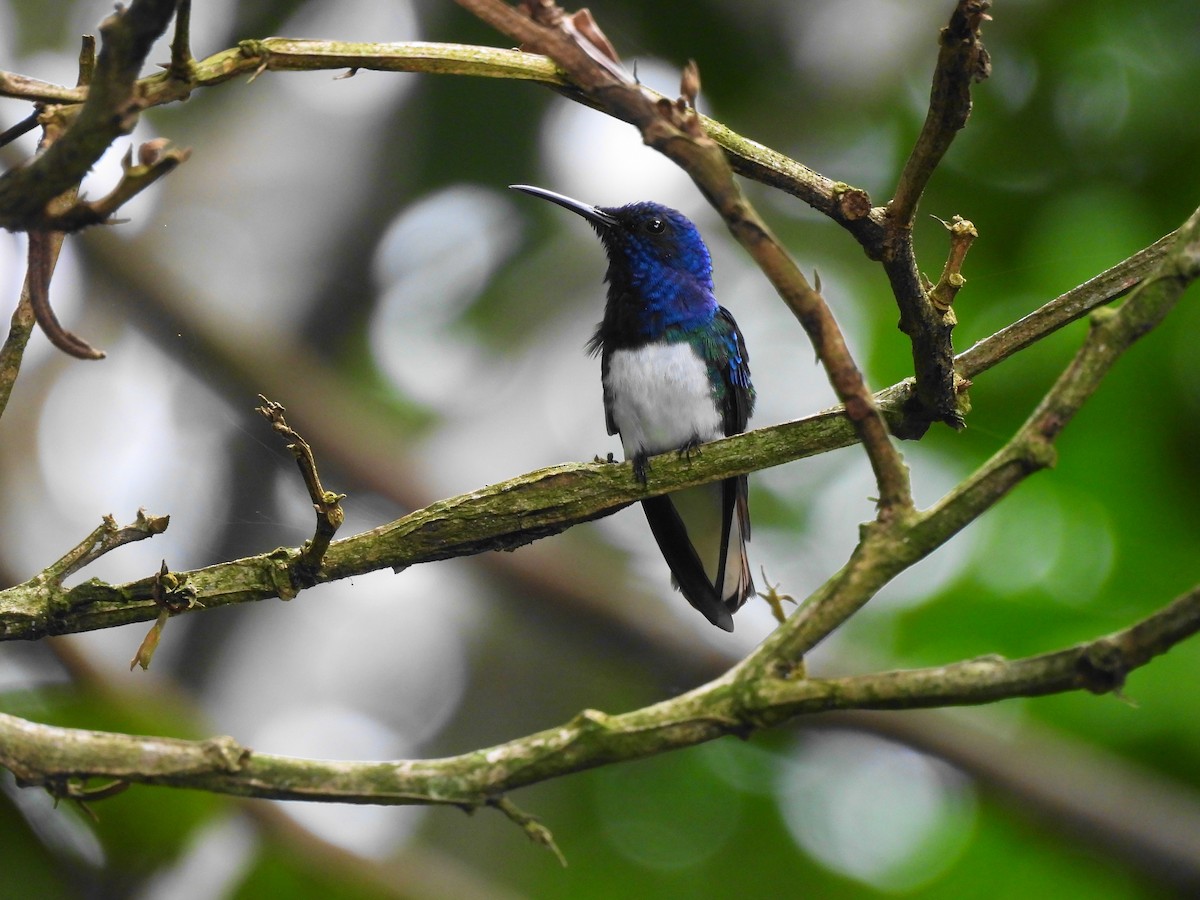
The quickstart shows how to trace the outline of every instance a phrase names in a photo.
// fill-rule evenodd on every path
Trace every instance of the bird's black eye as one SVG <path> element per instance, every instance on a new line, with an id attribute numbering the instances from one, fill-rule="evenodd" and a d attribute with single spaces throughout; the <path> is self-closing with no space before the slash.
<path id="1" fill-rule="evenodd" d="M 665 228 L 665 224 L 662 219 L 656 218 L 652 218 L 645 221 L 644 226 L 645 231 L 654 234 L 658 234 L 663 232 Z"/>

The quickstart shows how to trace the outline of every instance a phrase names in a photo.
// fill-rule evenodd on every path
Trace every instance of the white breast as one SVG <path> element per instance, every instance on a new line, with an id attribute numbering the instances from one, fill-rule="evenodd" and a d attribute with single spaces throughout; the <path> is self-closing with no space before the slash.
<path id="1" fill-rule="evenodd" d="M 651 455 L 682 447 L 693 439 L 707 441 L 724 436 L 722 419 L 716 408 L 705 364 L 688 343 L 653 344 L 634 350 L 617 350 L 610 357 L 605 387 L 611 410 L 627 458 L 643 453 Z"/>

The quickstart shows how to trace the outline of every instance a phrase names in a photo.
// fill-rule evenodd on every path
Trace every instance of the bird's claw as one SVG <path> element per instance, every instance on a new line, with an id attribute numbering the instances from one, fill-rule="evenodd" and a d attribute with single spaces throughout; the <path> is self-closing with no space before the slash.
<path id="1" fill-rule="evenodd" d="M 650 468 L 649 457 L 643 453 L 638 453 L 633 459 L 633 469 L 634 475 L 638 482 L 644 486 L 647 482 L 647 478 Z"/>
<path id="2" fill-rule="evenodd" d="M 701 444 L 703 443 L 698 436 L 693 436 L 677 450 L 677 456 L 684 458 L 690 462 L 693 456 L 698 456 L 702 455 Z"/>

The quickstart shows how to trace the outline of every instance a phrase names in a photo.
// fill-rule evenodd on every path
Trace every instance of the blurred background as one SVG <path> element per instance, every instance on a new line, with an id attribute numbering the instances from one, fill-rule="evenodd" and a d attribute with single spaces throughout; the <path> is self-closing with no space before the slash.
<path id="1" fill-rule="evenodd" d="M 620 450 L 605 432 L 597 362 L 582 349 L 603 309 L 603 253 L 585 222 L 505 187 L 530 182 L 606 206 L 653 198 L 694 217 L 712 248 L 718 294 L 744 328 L 759 396 L 755 426 L 802 417 L 834 402 L 802 331 L 679 171 L 642 145 L 636 131 L 528 83 L 365 72 L 269 73 L 196 92 L 188 103 L 151 110 L 84 183 L 95 197 L 116 180 L 126 147 L 162 135 L 194 151 L 190 161 L 122 211 L 128 223 L 67 240 L 51 294 L 60 319 L 109 355 L 102 363 L 67 360 L 36 332 L 0 433 L 0 585 L 27 580 L 83 538 L 106 513 L 130 522 L 139 506 L 172 518 L 166 535 L 120 549 L 77 576 L 129 581 L 167 564 L 179 571 L 303 541 L 313 515 L 290 454 L 253 410 L 259 391 L 279 402 L 315 450 L 327 487 L 347 493 L 346 536 L 430 502 L 539 467 Z M 548 823 L 570 864 L 565 870 L 497 813 L 251 802 L 138 786 L 95 807 L 97 822 L 0 772 L 0 896 L 741 897 L 1153 897 L 1200 891 L 1199 643 L 1191 641 L 1133 674 L 1121 697 L 1076 694 L 948 712 L 830 717 L 524 789 L 513 800 Z M 227 734 L 260 751 L 314 757 L 379 759 L 457 754 L 561 723 L 586 707 L 617 713 L 672 696 L 720 673 L 773 629 L 765 603 L 748 603 L 732 636 L 715 630 L 672 592 L 639 510 L 632 509 L 517 551 L 375 574 L 272 601 L 172 619 L 149 673 L 127 671 L 147 625 L 0 649 L 0 708 L 41 722 L 193 737 Z M 985 31 L 994 77 L 976 89 L 974 114 L 926 194 L 916 236 L 923 270 L 936 280 L 947 246 L 936 217 L 967 216 L 982 233 L 966 264 L 955 345 L 961 350 L 1174 229 L 1199 203 L 1200 8 L 1190 2 L 1001 2 Z M 1054 650 L 1129 625 L 1196 583 L 1200 468 L 1200 310 L 1192 297 L 1124 359 L 1060 441 L 1061 460 L 892 586 L 810 657 L 810 673 L 831 675 Z M 597 1 L 591 11 L 643 83 L 674 96 L 681 64 L 695 57 L 703 75 L 702 109 L 732 128 L 885 201 L 923 119 L 937 43 L 951 0 Z M 875 490 L 862 451 L 852 448 L 752 476 L 755 578 L 802 598 L 845 562 Z M 447 1 L 233 2 L 195 3 L 191 32 L 197 58 L 266 35 L 369 41 L 510 43 Z M 849 236 L 790 197 L 749 184 L 746 189 L 807 271 L 815 271 L 874 389 L 907 377 L 912 362 L 885 279 Z M 1002 445 L 1071 357 L 1086 328 L 1078 323 L 977 379 L 966 432 L 938 428 L 903 449 L 920 503 L 930 504 Z M 110 2 L 0 2 L 0 69 L 73 85 L 80 34 L 94 33 Z M 0 233 L 0 297 L 14 305 L 23 273 L 24 237 Z M 0 99 L 0 130 L 28 115 L 28 105 Z M 34 135 L 3 152 L 6 166 L 32 150 Z"/>

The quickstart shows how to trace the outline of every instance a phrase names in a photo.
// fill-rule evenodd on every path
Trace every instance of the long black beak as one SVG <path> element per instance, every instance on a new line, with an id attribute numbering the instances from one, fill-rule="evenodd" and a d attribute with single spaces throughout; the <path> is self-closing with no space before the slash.
<path id="1" fill-rule="evenodd" d="M 509 185 L 510 188 L 550 201 L 580 215 L 596 225 L 611 227 L 617 224 L 617 219 L 610 214 L 596 207 L 555 192 L 539 187 L 527 185 Z"/>

